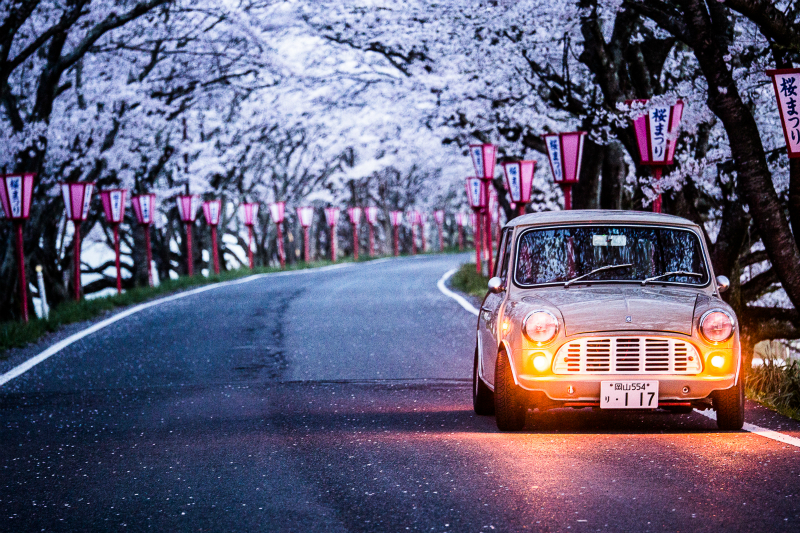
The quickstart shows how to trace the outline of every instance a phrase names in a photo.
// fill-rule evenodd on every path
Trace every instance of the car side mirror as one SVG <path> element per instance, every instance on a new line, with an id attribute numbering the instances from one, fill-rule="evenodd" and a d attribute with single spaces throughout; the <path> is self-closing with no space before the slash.
<path id="1" fill-rule="evenodd" d="M 726 276 L 720 275 L 716 277 L 717 286 L 719 293 L 726 292 L 730 287 L 730 280 Z"/>
<path id="2" fill-rule="evenodd" d="M 497 294 L 502 292 L 506 289 L 502 278 L 498 277 L 492 277 L 488 282 L 488 289 L 490 293 Z"/>

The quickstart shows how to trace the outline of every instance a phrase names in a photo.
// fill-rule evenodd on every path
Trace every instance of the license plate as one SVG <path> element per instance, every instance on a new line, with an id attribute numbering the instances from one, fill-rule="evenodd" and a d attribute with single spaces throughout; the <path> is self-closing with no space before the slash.
<path id="1" fill-rule="evenodd" d="M 658 381 L 602 381 L 601 388 L 600 408 L 605 409 L 646 409 L 658 407 Z"/>

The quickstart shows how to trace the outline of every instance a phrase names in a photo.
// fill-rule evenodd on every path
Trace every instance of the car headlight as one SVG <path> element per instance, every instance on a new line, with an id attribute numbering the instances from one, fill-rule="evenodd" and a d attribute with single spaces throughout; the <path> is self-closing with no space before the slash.
<path id="1" fill-rule="evenodd" d="M 525 336 L 531 341 L 541 344 L 545 344 L 553 340 L 557 335 L 559 326 L 556 317 L 551 313 L 547 311 L 534 311 L 525 318 L 522 329 Z"/>
<path id="2" fill-rule="evenodd" d="M 722 342 L 728 340 L 733 334 L 734 323 L 732 317 L 726 312 L 719 310 L 713 310 L 705 313 L 700 320 L 700 332 L 705 339 L 711 342 L 716 343 Z"/>

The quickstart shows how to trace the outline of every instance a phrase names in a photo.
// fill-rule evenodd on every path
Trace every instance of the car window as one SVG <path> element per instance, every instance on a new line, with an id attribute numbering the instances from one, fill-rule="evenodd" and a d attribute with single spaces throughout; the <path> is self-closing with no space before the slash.
<path id="1" fill-rule="evenodd" d="M 663 227 L 608 226 L 579 226 L 527 231 L 519 237 L 518 242 L 515 277 L 516 283 L 523 286 L 550 283 L 560 283 L 588 273 L 597 268 L 607 266 L 629 264 L 633 266 L 604 270 L 585 278 L 585 282 L 639 281 L 677 271 L 695 273 L 699 275 L 671 274 L 659 279 L 659 283 L 676 283 L 696 285 L 706 285 L 709 279 L 702 246 L 696 234 L 687 230 Z"/>
<path id="2" fill-rule="evenodd" d="M 507 278 L 509 267 L 509 263 L 512 241 L 511 237 L 512 233 L 512 229 L 506 229 L 504 233 L 501 247 L 502 251 L 502 256 L 499 267 L 499 277 L 505 280 Z"/>

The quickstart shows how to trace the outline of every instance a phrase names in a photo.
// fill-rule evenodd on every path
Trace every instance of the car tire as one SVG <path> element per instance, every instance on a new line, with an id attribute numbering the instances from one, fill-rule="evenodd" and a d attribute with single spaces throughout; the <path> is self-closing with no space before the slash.
<path id="1" fill-rule="evenodd" d="M 732 387 L 728 389 L 716 392 L 713 399 L 713 405 L 716 412 L 718 428 L 722 430 L 741 430 L 744 422 L 744 377 L 740 371 L 738 383 Z"/>
<path id="2" fill-rule="evenodd" d="M 496 421 L 498 429 L 502 431 L 517 431 L 524 428 L 527 411 L 527 406 L 521 389 L 515 384 L 509 359 L 506 353 L 502 351 L 498 354 L 496 363 L 494 396 Z"/>
<path id="3" fill-rule="evenodd" d="M 476 345 L 473 370 L 473 380 L 472 395 L 474 412 L 478 415 L 483 416 L 493 415 L 495 411 L 494 398 L 494 394 L 480 377 L 478 370 L 479 359 L 477 346 Z"/>

